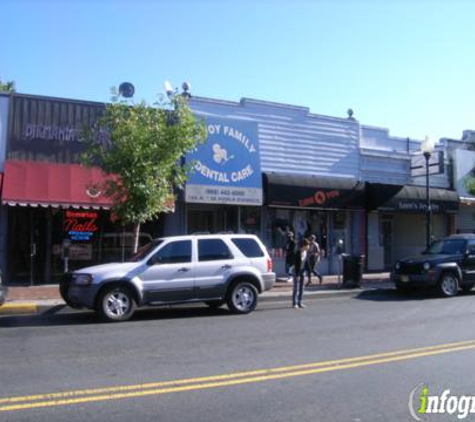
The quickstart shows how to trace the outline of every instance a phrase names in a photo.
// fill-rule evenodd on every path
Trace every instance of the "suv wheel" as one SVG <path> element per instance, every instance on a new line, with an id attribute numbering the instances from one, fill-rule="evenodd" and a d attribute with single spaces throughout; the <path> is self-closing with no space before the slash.
<path id="1" fill-rule="evenodd" d="M 442 274 L 441 278 L 438 284 L 438 289 L 441 295 L 447 297 L 451 297 L 457 295 L 458 291 L 459 284 L 458 283 L 458 279 L 451 273 L 446 272 Z"/>
<path id="2" fill-rule="evenodd" d="M 97 311 L 103 320 L 110 322 L 123 321 L 129 320 L 132 316 L 135 310 L 135 303 L 133 295 L 130 289 L 125 286 L 111 286 L 113 287 L 105 288 L 100 294 L 97 304 Z"/>
<path id="3" fill-rule="evenodd" d="M 251 283 L 242 281 L 237 283 L 233 285 L 227 299 L 227 304 L 231 311 L 236 313 L 245 314 L 252 312 L 256 308 L 258 299 L 258 292 L 255 286 Z"/>

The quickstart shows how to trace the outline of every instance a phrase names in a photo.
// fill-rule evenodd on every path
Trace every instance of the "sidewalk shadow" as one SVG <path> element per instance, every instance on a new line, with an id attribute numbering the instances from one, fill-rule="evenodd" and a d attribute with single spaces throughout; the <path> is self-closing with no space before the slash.
<path id="1" fill-rule="evenodd" d="M 144 321 L 160 321 L 176 319 L 204 318 L 213 317 L 239 317 L 239 315 L 234 314 L 226 307 L 215 309 L 200 305 L 188 306 L 184 305 L 171 307 L 154 307 L 138 309 L 130 320 L 122 323 L 109 323 L 102 321 L 95 312 L 87 310 L 75 310 L 63 305 L 61 305 L 40 314 L 34 315 L 5 315 L 0 317 L 0 330 L 7 328 L 59 326 L 83 326 L 87 325 L 118 326 L 129 323 Z"/>

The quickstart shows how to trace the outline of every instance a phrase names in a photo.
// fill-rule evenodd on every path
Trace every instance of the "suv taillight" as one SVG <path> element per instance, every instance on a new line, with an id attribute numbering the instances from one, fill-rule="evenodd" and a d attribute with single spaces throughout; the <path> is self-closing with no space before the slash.
<path id="1" fill-rule="evenodd" d="M 273 268 L 273 263 L 271 258 L 268 258 L 267 261 L 267 272 L 272 272 Z"/>

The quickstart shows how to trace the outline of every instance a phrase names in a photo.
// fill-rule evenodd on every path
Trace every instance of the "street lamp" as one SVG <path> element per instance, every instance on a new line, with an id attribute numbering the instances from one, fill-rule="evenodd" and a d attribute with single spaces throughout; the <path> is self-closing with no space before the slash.
<path id="1" fill-rule="evenodd" d="M 435 147 L 433 142 L 427 135 L 424 140 L 421 144 L 421 150 L 425 159 L 426 173 L 426 247 L 429 248 L 431 241 L 431 208 L 430 204 L 429 175 L 429 161 Z"/>

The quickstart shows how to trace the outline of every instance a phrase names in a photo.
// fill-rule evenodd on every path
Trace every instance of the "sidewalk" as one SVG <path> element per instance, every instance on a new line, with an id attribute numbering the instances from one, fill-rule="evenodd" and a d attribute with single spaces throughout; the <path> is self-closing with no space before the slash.
<path id="1" fill-rule="evenodd" d="M 42 285 L 40 286 L 14 286 L 8 287 L 7 300 L 3 306 L 0 306 L 0 315 L 27 314 L 39 314 L 45 312 L 53 307 L 65 305 L 64 301 L 60 297 L 58 285 Z M 354 296 L 366 290 L 385 289 L 389 289 L 394 286 L 389 282 L 389 273 L 369 273 L 363 275 L 362 281 L 359 288 L 346 288 L 339 283 L 339 278 L 335 275 L 324 276 L 323 284 L 320 286 L 317 278 L 313 278 L 313 284 L 305 288 L 305 299 L 312 299 L 336 296 Z M 291 301 L 293 283 L 288 283 L 285 278 L 279 277 L 273 289 L 260 295 L 259 300 L 267 302 L 270 301 Z"/>

